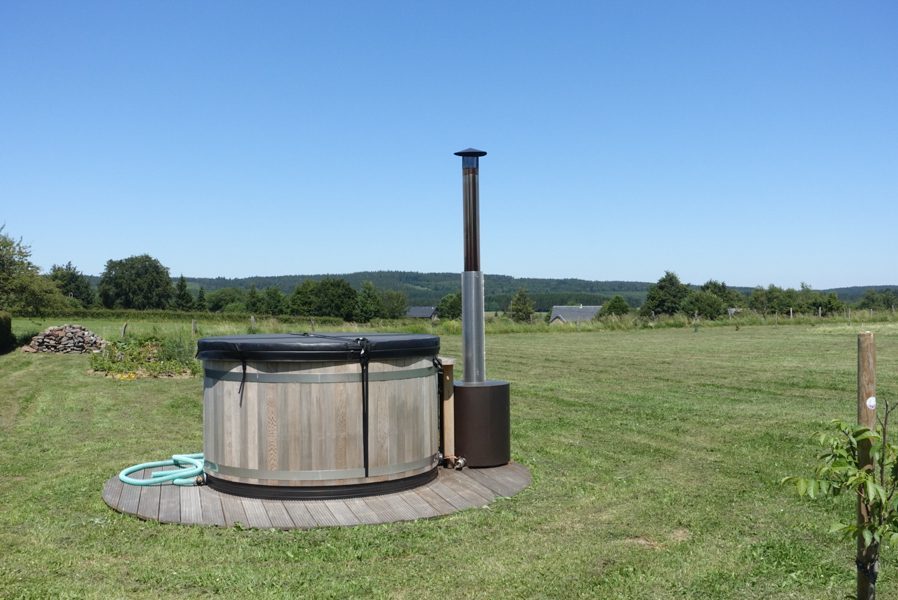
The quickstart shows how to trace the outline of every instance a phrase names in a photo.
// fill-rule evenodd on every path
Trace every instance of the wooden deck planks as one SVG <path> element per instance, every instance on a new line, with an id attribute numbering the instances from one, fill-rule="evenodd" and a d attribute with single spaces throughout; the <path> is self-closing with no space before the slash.
<path id="1" fill-rule="evenodd" d="M 503 481 L 508 481 L 511 485 L 516 486 L 518 491 L 530 485 L 532 477 L 529 471 L 521 465 L 516 463 L 510 463 L 504 468 L 495 468 L 486 470 L 488 475 Z"/>
<path id="2" fill-rule="evenodd" d="M 148 486 L 140 488 L 140 496 L 138 506 L 137 515 L 144 519 L 155 520 L 159 520 L 159 511 L 161 491 L 160 486 Z"/>
<path id="3" fill-rule="evenodd" d="M 308 509 L 305 502 L 293 500 L 283 502 L 284 506 L 297 528 L 304 529 L 309 529 L 317 526 L 315 521 Z"/>
<path id="4" fill-rule="evenodd" d="M 446 485 L 445 480 L 432 483 L 429 488 L 451 505 L 457 510 L 461 510 L 476 507 L 477 503 L 472 503 L 467 500 L 451 487 Z"/>
<path id="5" fill-rule="evenodd" d="M 411 505 L 405 499 L 402 494 L 392 494 L 384 498 L 385 500 L 400 517 L 401 521 L 415 520 L 421 517 L 420 513 Z"/>
<path id="6" fill-rule="evenodd" d="M 263 500 L 262 503 L 269 517 L 272 527 L 279 529 L 292 529 L 296 528 L 285 507 L 283 502 L 268 500 Z"/>
<path id="7" fill-rule="evenodd" d="M 445 514 L 438 511 L 429 503 L 414 489 L 398 494 L 415 512 L 418 518 L 429 518 Z"/>
<path id="8" fill-rule="evenodd" d="M 370 507 L 364 498 L 353 498 L 344 500 L 346 504 L 358 518 L 361 523 L 368 524 L 378 524 L 386 521 L 380 519 L 376 512 Z"/>
<path id="9" fill-rule="evenodd" d="M 496 496 L 490 489 L 482 485 L 473 479 L 466 473 L 459 471 L 454 471 L 454 476 L 449 476 L 457 478 L 454 483 L 460 494 L 473 501 L 479 502 L 481 506 L 494 500 Z"/>
<path id="10" fill-rule="evenodd" d="M 362 522 L 349 507 L 344 500 L 329 500 L 327 502 L 330 510 L 339 525 L 344 526 L 352 526 L 362 524 Z"/>
<path id="11" fill-rule="evenodd" d="M 386 496 L 371 496 L 363 499 L 368 506 L 379 518 L 381 522 L 393 522 L 405 520 L 400 512 L 396 508 L 394 503 L 386 499 Z"/>
<path id="12" fill-rule="evenodd" d="M 215 490 L 209 489 L 201 491 L 202 523 L 210 525 L 225 526 L 226 522 L 223 511 L 220 493 Z"/>
<path id="13" fill-rule="evenodd" d="M 181 523 L 190 524 L 203 524 L 202 516 L 201 491 L 199 487 L 193 486 L 178 486 L 181 511 Z"/>
<path id="14" fill-rule="evenodd" d="M 306 502 L 305 503 L 317 526 L 335 526 L 340 524 L 328 507 L 326 501 L 315 500 Z"/>
<path id="15" fill-rule="evenodd" d="M 227 526 L 232 527 L 236 524 L 246 525 L 248 521 L 246 516 L 241 497 L 233 496 L 226 494 L 219 494 L 221 501 L 224 519 Z"/>
<path id="16" fill-rule="evenodd" d="M 119 502 L 119 511 L 130 514 L 137 514 L 139 503 L 140 493 L 142 488 L 138 486 L 125 485 L 122 491 Z"/>
<path id="17" fill-rule="evenodd" d="M 135 486 L 122 484 L 116 476 L 105 482 L 102 493 L 103 500 L 115 510 L 144 519 L 172 523 L 226 526 L 242 525 L 250 528 L 307 529 L 318 527 L 350 526 L 415 520 L 449 514 L 470 508 L 485 506 L 498 497 L 511 496 L 525 488 L 532 481 L 529 471 L 521 465 L 512 463 L 502 467 L 457 471 L 441 469 L 436 480 L 417 488 L 392 494 L 335 500 L 264 500 L 224 494 L 207 486 L 183 487 L 166 484 L 159 486 Z M 149 470 L 135 474 L 139 478 L 150 477 Z"/>
<path id="18" fill-rule="evenodd" d="M 246 498 L 242 498 L 243 509 L 246 515 L 246 520 L 244 524 L 251 528 L 266 529 L 272 528 L 272 523 L 262 501 L 258 499 Z"/>
<path id="19" fill-rule="evenodd" d="M 485 472 L 481 469 L 469 469 L 466 475 L 473 480 L 479 483 L 490 490 L 498 496 L 509 497 L 521 489 L 516 486 L 510 481 Z"/>
<path id="20" fill-rule="evenodd" d="M 433 487 L 429 485 L 416 489 L 415 492 L 435 510 L 438 515 L 442 515 L 451 514 L 460 510 L 444 499 L 431 488 Z"/>
<path id="21" fill-rule="evenodd" d="M 124 485 L 121 481 L 118 476 L 115 476 L 106 481 L 104 487 L 102 496 L 104 501 L 111 507 L 117 507 L 119 502 Z"/>

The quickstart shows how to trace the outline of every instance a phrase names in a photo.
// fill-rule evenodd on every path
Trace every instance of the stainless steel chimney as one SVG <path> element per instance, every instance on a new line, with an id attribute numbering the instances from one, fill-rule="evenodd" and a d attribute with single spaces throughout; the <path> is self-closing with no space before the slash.
<path id="1" fill-rule="evenodd" d="M 471 148 L 454 153 L 462 158 L 463 182 L 464 247 L 464 272 L 462 276 L 462 326 L 464 361 L 464 382 L 469 383 L 481 383 L 486 380 L 485 365 L 484 304 L 483 274 L 480 269 L 479 216 L 479 158 L 486 155 L 485 151 Z"/>
<path id="2" fill-rule="evenodd" d="M 457 456 L 463 458 L 469 467 L 491 467 L 507 464 L 510 460 L 510 387 L 508 381 L 486 380 L 485 363 L 484 303 L 484 280 L 480 263 L 479 182 L 479 158 L 485 156 L 486 152 L 471 148 L 454 153 L 462 159 L 464 220 L 464 271 L 462 277 L 462 336 L 464 363 L 464 381 L 454 383 L 455 405 L 455 447 Z"/>

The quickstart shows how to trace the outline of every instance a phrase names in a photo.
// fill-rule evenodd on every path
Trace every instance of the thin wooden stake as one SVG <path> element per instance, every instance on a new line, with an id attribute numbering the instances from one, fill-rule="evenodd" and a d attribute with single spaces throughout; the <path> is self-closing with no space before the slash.
<path id="1" fill-rule="evenodd" d="M 857 393 L 857 420 L 859 425 L 874 430 L 876 425 L 875 380 L 876 359 L 874 337 L 871 332 L 858 333 L 858 357 L 857 372 L 858 376 Z M 865 545 L 861 528 L 868 523 L 869 517 L 859 495 L 857 503 L 857 523 L 859 528 L 856 559 L 857 571 L 857 600 L 871 600 L 875 598 L 876 577 L 878 572 L 878 544 Z M 874 469 L 871 455 L 871 441 L 869 439 L 858 442 L 858 467 Z"/>
<path id="2" fill-rule="evenodd" d="M 454 405 L 454 360 L 450 358 L 441 358 L 443 372 L 442 401 L 442 411 L 443 421 L 441 425 L 443 437 L 443 455 L 452 462 L 455 458 L 455 428 Z"/>

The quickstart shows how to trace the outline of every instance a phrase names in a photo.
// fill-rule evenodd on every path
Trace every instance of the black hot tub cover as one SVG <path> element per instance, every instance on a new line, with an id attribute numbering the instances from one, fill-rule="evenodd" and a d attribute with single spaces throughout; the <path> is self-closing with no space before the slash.
<path id="1" fill-rule="evenodd" d="M 434 357 L 439 353 L 440 341 L 438 336 L 422 334 L 389 334 L 373 333 L 365 334 L 343 333 L 303 333 L 299 334 L 266 334 L 211 337 L 198 340 L 197 358 L 204 360 L 210 359 L 229 360 L 308 361 L 357 361 L 365 349 L 370 359 L 408 357 Z"/>

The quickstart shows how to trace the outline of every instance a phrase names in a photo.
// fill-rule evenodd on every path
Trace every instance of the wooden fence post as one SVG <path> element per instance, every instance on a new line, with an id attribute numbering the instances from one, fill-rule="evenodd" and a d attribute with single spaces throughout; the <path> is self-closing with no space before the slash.
<path id="1" fill-rule="evenodd" d="M 454 431 L 455 427 L 454 406 L 454 359 L 448 358 L 441 358 L 443 374 L 442 387 L 442 420 L 441 427 L 443 440 L 443 453 L 445 458 L 452 464 L 455 459 L 455 436 Z"/>
<path id="2" fill-rule="evenodd" d="M 874 337 L 871 332 L 858 333 L 857 384 L 857 420 L 859 425 L 874 430 L 876 426 L 875 377 L 876 359 Z M 857 573 L 857 600 L 870 600 L 875 598 L 875 586 L 878 572 L 877 547 L 873 544 L 866 548 L 862 532 L 859 530 L 857 538 L 857 553 L 856 557 Z M 868 439 L 858 442 L 858 462 L 860 468 L 873 467 L 870 451 L 872 442 Z M 857 523 L 860 528 L 868 522 L 869 518 L 859 496 L 857 503 Z"/>

